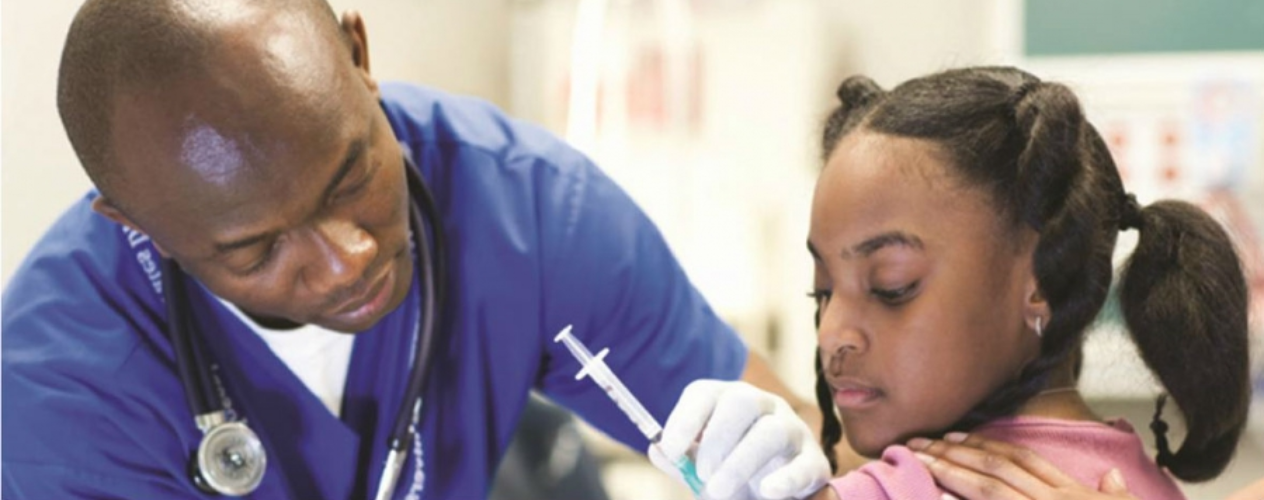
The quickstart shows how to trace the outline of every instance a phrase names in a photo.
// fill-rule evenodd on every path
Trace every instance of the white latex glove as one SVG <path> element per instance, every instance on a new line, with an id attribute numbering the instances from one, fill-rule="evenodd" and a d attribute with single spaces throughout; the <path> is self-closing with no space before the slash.
<path id="1" fill-rule="evenodd" d="M 743 382 L 699 380 L 687 386 L 667 421 L 658 446 L 651 445 L 647 453 L 655 466 L 679 479 L 672 459 L 687 453 L 696 445 L 695 461 L 699 478 L 707 485 L 703 497 L 716 500 L 741 499 L 777 500 L 810 496 L 823 487 L 831 476 L 828 462 L 809 427 L 783 399 Z"/>

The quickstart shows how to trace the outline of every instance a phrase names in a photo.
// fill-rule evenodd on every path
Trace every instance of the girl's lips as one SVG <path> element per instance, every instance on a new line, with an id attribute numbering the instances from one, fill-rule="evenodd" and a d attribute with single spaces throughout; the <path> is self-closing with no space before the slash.
<path id="1" fill-rule="evenodd" d="M 866 408 L 874 405 L 883 395 L 882 391 L 866 383 L 853 379 L 844 379 L 831 382 L 834 403 L 841 410 L 854 410 Z"/>

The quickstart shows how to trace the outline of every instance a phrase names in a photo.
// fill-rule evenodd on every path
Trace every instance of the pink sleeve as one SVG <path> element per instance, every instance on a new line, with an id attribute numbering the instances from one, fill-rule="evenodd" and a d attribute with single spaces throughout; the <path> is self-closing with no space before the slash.
<path id="1" fill-rule="evenodd" d="M 880 461 L 871 462 L 854 471 L 830 482 L 840 500 L 940 500 L 943 492 L 938 487 L 923 463 L 915 457 L 912 451 L 903 446 L 892 446 L 885 449 Z"/>

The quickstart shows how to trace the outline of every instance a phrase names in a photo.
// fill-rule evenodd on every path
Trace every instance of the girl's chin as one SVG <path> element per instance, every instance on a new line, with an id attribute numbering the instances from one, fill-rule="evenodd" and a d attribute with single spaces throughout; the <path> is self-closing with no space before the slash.
<path id="1" fill-rule="evenodd" d="M 860 455 L 867 458 L 874 459 L 879 458 L 886 447 L 896 443 L 892 440 L 878 439 L 872 439 L 878 433 L 872 432 L 866 432 L 862 429 L 855 429 L 844 427 L 848 431 L 845 431 L 845 437 L 853 450 Z"/>

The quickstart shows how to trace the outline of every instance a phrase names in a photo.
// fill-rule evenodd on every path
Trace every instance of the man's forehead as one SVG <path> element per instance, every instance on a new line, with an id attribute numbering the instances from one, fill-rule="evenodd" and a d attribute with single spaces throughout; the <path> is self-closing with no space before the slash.
<path id="1" fill-rule="evenodd" d="M 261 156 L 254 145 L 248 139 L 244 141 L 231 137 L 227 137 L 214 127 L 192 115 L 186 122 L 186 128 L 180 146 L 180 161 L 205 182 L 215 185 L 224 186 L 232 182 L 233 178 L 243 174 L 248 164 L 246 152 L 256 157 Z"/>
<path id="2" fill-rule="evenodd" d="M 359 88 L 351 65 L 340 67 L 338 54 L 300 44 L 286 34 L 257 34 L 236 38 L 213 51 L 196 67 L 153 85 L 132 85 L 118 92 L 111 119 L 111 147 L 120 169 L 130 171 L 182 167 L 217 185 L 251 167 L 264 168 L 280 156 L 302 153 L 324 154 L 349 139 L 349 135 L 365 121 L 361 114 L 368 92 Z"/>
<path id="3" fill-rule="evenodd" d="M 262 218 L 276 216 L 280 200 L 307 200 L 317 173 L 335 168 L 348 145 L 366 133 L 375 107 L 358 102 L 353 92 L 332 96 L 330 104 L 342 113 L 300 107 L 240 107 L 231 92 L 201 86 L 203 91 L 187 92 L 169 99 L 156 99 L 116 112 L 118 127 L 114 127 L 114 154 L 127 187 L 118 195 L 128 197 L 124 204 L 146 213 L 137 215 L 156 225 L 192 225 L 209 234 L 218 232 L 220 227 L 259 224 Z"/>

